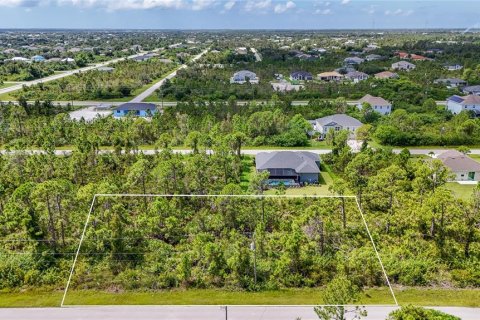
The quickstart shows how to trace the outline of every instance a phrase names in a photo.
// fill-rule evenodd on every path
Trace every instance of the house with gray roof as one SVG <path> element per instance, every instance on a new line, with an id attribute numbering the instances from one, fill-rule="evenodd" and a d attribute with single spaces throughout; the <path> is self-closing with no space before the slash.
<path id="1" fill-rule="evenodd" d="M 267 183 L 270 185 L 278 185 L 281 181 L 287 186 L 292 185 L 310 183 L 318 183 L 320 170 L 320 160 L 319 155 L 311 152 L 299 151 L 277 151 L 273 152 L 261 152 L 256 155 L 255 162 L 257 172 L 269 171 L 269 180 Z"/>
<path id="2" fill-rule="evenodd" d="M 347 64 L 355 65 L 363 63 L 365 60 L 359 57 L 348 57 L 344 59 L 344 63 Z"/>
<path id="3" fill-rule="evenodd" d="M 311 73 L 310 72 L 302 71 L 295 71 L 290 74 L 290 79 L 293 81 L 304 81 L 313 80 L 313 77 Z"/>
<path id="4" fill-rule="evenodd" d="M 445 152 L 438 155 L 437 159 L 441 160 L 443 164 L 451 170 L 454 175 L 453 181 L 480 181 L 480 163 L 476 161 L 464 154 L 458 151 L 454 150 L 450 150 Z"/>
<path id="5" fill-rule="evenodd" d="M 453 95 L 447 99 L 447 110 L 451 111 L 454 114 L 458 114 L 462 111 L 472 111 L 478 117 L 480 117 L 480 96 L 476 95 L 468 95 L 463 97 L 457 95 Z"/>
<path id="6" fill-rule="evenodd" d="M 468 95 L 480 95 L 480 85 L 474 85 L 472 86 L 467 86 L 462 89 L 462 92 Z"/>
<path id="7" fill-rule="evenodd" d="M 462 87 L 467 85 L 467 82 L 465 80 L 457 78 L 440 78 L 442 79 L 438 79 L 434 80 L 434 84 L 441 84 L 445 85 L 450 88 L 453 88 Z"/>
<path id="8" fill-rule="evenodd" d="M 338 131 L 345 130 L 349 131 L 351 137 L 354 137 L 356 130 L 363 124 L 358 120 L 345 114 L 337 114 L 328 116 L 316 119 L 311 122 L 314 130 L 319 133 L 322 140 L 330 130 Z"/>
<path id="9" fill-rule="evenodd" d="M 355 83 L 365 80 L 366 80 L 370 77 L 366 73 L 358 71 L 351 71 L 353 72 L 349 72 L 346 74 L 346 78 L 354 82 Z"/>
<path id="10" fill-rule="evenodd" d="M 248 70 L 240 70 L 242 71 L 235 72 L 233 76 L 230 79 L 230 83 L 235 84 L 243 84 L 247 82 L 254 84 L 258 84 L 259 83 L 259 79 L 255 73 Z"/>
<path id="11" fill-rule="evenodd" d="M 357 102 L 357 106 L 361 111 L 363 107 L 363 103 L 367 103 L 371 106 L 373 111 L 377 112 L 384 115 L 390 114 L 392 110 L 392 103 L 380 97 L 376 97 L 369 94 L 368 94 L 363 97 Z"/>
<path id="12" fill-rule="evenodd" d="M 400 62 L 393 63 L 391 66 L 392 69 L 397 70 L 401 70 L 408 71 L 412 70 L 416 68 L 416 65 L 407 61 L 398 61 Z"/>

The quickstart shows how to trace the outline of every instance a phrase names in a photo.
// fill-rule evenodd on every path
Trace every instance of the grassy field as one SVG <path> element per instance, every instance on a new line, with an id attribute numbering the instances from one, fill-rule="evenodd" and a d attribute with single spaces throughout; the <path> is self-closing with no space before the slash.
<path id="1" fill-rule="evenodd" d="M 254 292 L 231 291 L 210 289 L 174 290 L 168 291 L 134 291 L 116 293 L 101 291 L 72 291 L 68 293 L 65 305 L 240 305 L 314 305 L 323 303 L 322 288 L 308 289 L 286 289 L 274 291 Z M 394 289 L 399 304 L 480 307 L 480 289 L 437 289 L 415 288 Z M 23 292 L 0 292 L 0 307 L 38 307 L 59 306 L 64 291 L 47 292 L 43 291 L 25 291 Z M 394 304 L 394 302 L 388 288 L 372 288 L 365 291 L 361 296 L 360 303 L 367 305 Z"/>
<path id="2" fill-rule="evenodd" d="M 10 83 L 12 82 L 5 83 L 5 82 L 2 84 L 0 84 L 0 89 L 6 88 L 17 85 L 19 83 Z"/>
<path id="3" fill-rule="evenodd" d="M 473 190 L 476 185 L 463 185 L 456 182 L 450 182 L 446 184 L 446 188 L 452 191 L 455 197 L 462 199 L 467 200 L 471 199 Z"/>

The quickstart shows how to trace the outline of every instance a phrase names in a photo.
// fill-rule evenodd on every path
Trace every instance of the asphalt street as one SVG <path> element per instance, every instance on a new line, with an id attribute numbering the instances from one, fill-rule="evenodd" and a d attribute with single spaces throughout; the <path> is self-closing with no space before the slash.
<path id="1" fill-rule="evenodd" d="M 98 307 L 75 307 L 53 308 L 10 308 L 0 309 L 0 319 L 11 320 L 23 320 L 27 319 L 36 320 L 78 320 L 82 319 L 91 320 L 121 320 L 125 319 L 160 320 L 264 320 L 294 320 L 299 318 L 303 320 L 318 319 L 312 306 L 228 306 L 226 310 L 220 306 L 100 306 Z M 479 320 L 480 308 L 450 307 L 434 307 L 434 308 L 457 316 L 464 320 Z M 367 319 L 385 319 L 389 313 L 398 307 L 366 307 L 368 314 Z M 346 319 L 352 319 L 351 315 Z"/>

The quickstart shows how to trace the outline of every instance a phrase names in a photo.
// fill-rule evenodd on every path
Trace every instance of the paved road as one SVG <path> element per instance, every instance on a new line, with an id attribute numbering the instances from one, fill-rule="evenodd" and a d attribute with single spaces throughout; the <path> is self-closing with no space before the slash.
<path id="1" fill-rule="evenodd" d="M 109 104 L 113 106 L 119 105 L 125 102 L 116 102 L 94 101 L 52 101 L 53 104 L 57 105 L 67 106 L 65 105 L 84 106 L 96 106 L 102 104 Z M 263 100 L 258 100 L 254 101 L 236 101 L 237 105 L 242 106 L 246 105 L 253 102 L 258 103 L 266 103 L 269 101 Z M 174 107 L 180 102 L 176 101 L 164 101 L 162 106 L 169 107 Z M 292 101 L 292 106 L 303 106 L 308 105 L 309 101 L 303 101 L 297 100 L 299 101 Z M 150 90 L 149 95 L 151 94 L 163 84 L 162 82 L 154 89 Z M 358 101 L 347 101 L 347 104 L 352 105 L 356 105 Z M 437 105 L 445 105 L 445 101 L 437 101 Z M 0 103 L 8 103 L 10 102 L 17 103 L 17 101 L 0 101 Z M 176 75 L 176 71 L 174 71 L 175 75 L 169 74 L 172 78 Z M 30 103 L 34 103 L 34 101 L 29 101 Z M 142 98 L 145 99 L 146 97 Z"/>
<path id="2" fill-rule="evenodd" d="M 243 149 L 241 154 L 247 155 L 251 155 L 253 156 L 261 152 L 286 151 L 307 151 L 312 152 L 318 154 L 326 154 L 331 152 L 331 149 L 265 149 Z M 446 149 L 410 149 L 411 154 L 416 155 L 429 155 L 430 152 L 433 152 L 438 155 L 440 153 L 446 151 Z M 18 151 L 12 151 L 8 152 L 4 150 L 0 150 L 0 154 L 12 154 L 21 152 L 25 152 L 29 154 L 39 154 L 44 153 L 44 151 L 35 149 L 28 149 L 30 150 Z M 56 150 L 55 153 L 58 156 L 64 156 L 72 154 L 72 150 Z M 191 153 L 191 150 L 187 149 L 174 149 L 173 152 L 183 154 L 187 154 Z M 147 155 L 151 155 L 155 154 L 156 150 L 140 150 L 139 152 L 143 153 Z M 472 149 L 470 154 L 480 155 L 480 149 Z M 109 153 L 113 152 L 113 150 L 101 150 L 100 153 Z M 394 153 L 398 153 L 403 149 L 393 149 Z M 211 154 L 214 151 L 208 150 L 207 153 Z"/>
<path id="3" fill-rule="evenodd" d="M 115 63 L 121 61 L 125 59 L 132 58 L 143 54 L 145 53 L 141 53 L 126 57 L 111 60 L 104 62 L 77 69 L 71 70 L 64 72 L 56 74 L 43 78 L 31 81 L 21 83 L 17 85 L 8 87 L 0 90 L 0 94 L 9 93 L 20 89 L 24 86 L 30 86 L 42 83 L 60 79 L 77 73 L 84 72 L 95 69 Z"/>
<path id="4" fill-rule="evenodd" d="M 256 60 L 256 62 L 260 62 L 262 61 L 262 57 L 261 56 L 258 52 L 257 49 L 253 48 L 251 48 L 252 53 L 254 53 Z"/>
<path id="5" fill-rule="evenodd" d="M 154 84 L 146 90 L 131 100 L 130 102 L 141 102 L 151 95 L 165 83 L 165 81 L 169 80 L 175 77 L 176 76 L 178 71 L 182 69 L 184 69 L 188 67 L 185 63 L 164 78 Z M 204 54 L 208 52 L 208 48 L 191 59 L 191 62 L 194 62 L 201 58 Z"/>
<path id="6" fill-rule="evenodd" d="M 17 320 L 63 320 L 67 319 L 106 320 L 138 319 L 147 320 L 222 320 L 226 319 L 233 320 L 293 320 L 299 318 L 303 320 L 318 319 L 311 306 L 229 306 L 226 313 L 225 307 L 215 306 L 106 306 L 102 307 L 76 307 L 54 308 L 22 308 L 0 309 L 0 319 Z M 434 308 L 457 316 L 464 320 L 479 320 L 480 308 L 439 307 Z M 367 307 L 368 319 L 384 319 L 395 307 Z"/>

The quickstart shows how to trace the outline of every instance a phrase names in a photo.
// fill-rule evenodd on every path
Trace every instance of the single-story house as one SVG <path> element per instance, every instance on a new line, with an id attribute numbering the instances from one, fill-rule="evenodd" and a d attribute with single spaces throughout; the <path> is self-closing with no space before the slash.
<path id="1" fill-rule="evenodd" d="M 258 84 L 259 83 L 259 79 L 255 73 L 248 70 L 242 70 L 235 73 L 234 74 L 230 79 L 230 83 L 235 84 L 243 84 L 247 82 L 254 84 Z"/>
<path id="2" fill-rule="evenodd" d="M 245 47 L 239 47 L 235 49 L 235 53 L 239 55 L 246 55 L 248 53 L 248 49 Z"/>
<path id="3" fill-rule="evenodd" d="M 397 70 L 403 70 L 408 71 L 412 70 L 416 68 L 415 64 L 413 64 L 407 61 L 398 61 L 400 62 L 393 63 L 391 66 L 392 69 Z"/>
<path id="4" fill-rule="evenodd" d="M 299 84 L 291 84 L 291 83 L 284 80 L 283 81 L 277 82 L 273 82 L 271 83 L 273 90 L 279 92 L 283 92 L 298 91 L 303 88 L 304 88 L 304 86 Z"/>
<path id="5" fill-rule="evenodd" d="M 24 62 L 28 62 L 31 61 L 27 58 L 23 57 L 14 57 L 10 59 L 12 60 L 10 61 L 17 61 Z"/>
<path id="6" fill-rule="evenodd" d="M 431 59 L 421 55 L 414 54 L 410 54 L 410 59 L 414 60 L 415 61 L 422 61 L 431 60 Z"/>
<path id="7" fill-rule="evenodd" d="M 290 151 L 277 151 L 273 152 L 261 152 L 256 155 L 255 160 L 256 168 L 257 172 L 269 171 L 269 179 L 268 184 L 273 185 L 278 185 L 281 181 L 287 185 L 309 183 L 318 183 L 320 170 L 320 160 L 319 155 L 311 152 L 299 151 L 300 152 Z"/>
<path id="8" fill-rule="evenodd" d="M 345 114 L 336 114 L 329 116 L 323 117 L 312 121 L 314 131 L 320 133 L 320 137 L 323 138 L 325 137 L 329 130 L 339 131 L 342 130 L 347 130 L 350 132 L 350 136 L 353 137 L 356 131 L 363 124 L 358 120 Z"/>
<path id="9" fill-rule="evenodd" d="M 476 95 L 471 95 L 463 96 L 453 95 L 447 99 L 447 110 L 451 111 L 454 114 L 458 114 L 462 111 L 467 111 L 467 110 L 475 112 L 476 116 L 480 118 L 480 96 Z"/>
<path id="10" fill-rule="evenodd" d="M 480 181 L 480 163 L 476 161 L 464 154 L 458 151 L 454 150 L 450 150 L 440 154 L 437 158 L 442 161 L 444 165 L 450 169 L 455 176 L 453 181 Z"/>
<path id="11" fill-rule="evenodd" d="M 45 57 L 44 57 L 40 55 L 36 55 L 32 57 L 31 60 L 35 62 L 44 62 L 46 60 Z"/>
<path id="12" fill-rule="evenodd" d="M 384 58 L 380 55 L 376 54 L 371 54 L 369 55 L 368 55 L 364 58 L 368 61 L 372 61 L 381 60 Z"/>
<path id="13" fill-rule="evenodd" d="M 375 73 L 375 78 L 380 79 L 395 79 L 399 77 L 400 76 L 396 73 L 395 73 L 388 71 L 382 71 L 384 72 L 380 72 L 376 74 Z"/>
<path id="14" fill-rule="evenodd" d="M 467 85 L 467 83 L 465 80 L 457 78 L 440 78 L 442 79 L 438 79 L 434 80 L 434 84 L 443 84 L 451 88 L 453 88 L 462 87 Z"/>
<path id="15" fill-rule="evenodd" d="M 308 72 L 304 71 L 295 71 L 290 74 L 290 79 L 293 81 L 302 81 L 313 80 L 312 74 Z"/>
<path id="16" fill-rule="evenodd" d="M 449 71 L 455 71 L 463 69 L 463 66 L 459 64 L 448 64 L 444 65 L 444 68 Z"/>
<path id="17" fill-rule="evenodd" d="M 480 95 L 480 85 L 474 85 L 472 86 L 467 86 L 462 89 L 462 92 L 468 95 Z"/>
<path id="18" fill-rule="evenodd" d="M 327 81 L 339 81 L 343 79 L 344 77 L 345 76 L 339 73 L 340 72 L 333 71 L 331 72 L 324 72 L 317 75 L 318 80 Z"/>
<path id="19" fill-rule="evenodd" d="M 365 60 L 359 57 L 348 57 L 344 59 L 344 63 L 346 64 L 350 64 L 354 65 L 363 63 Z"/>
<path id="20" fill-rule="evenodd" d="M 130 103 L 125 103 L 113 109 L 114 110 L 113 117 L 118 118 L 124 117 L 130 114 L 140 117 L 150 117 L 158 112 L 156 105 L 152 103 L 132 103 L 128 102 Z"/>
<path id="21" fill-rule="evenodd" d="M 71 63 L 75 63 L 75 59 L 67 57 L 67 58 L 62 59 L 61 62 Z"/>
<path id="22" fill-rule="evenodd" d="M 366 103 L 370 104 L 373 110 L 374 111 L 384 115 L 390 114 L 392 110 L 392 103 L 380 97 L 376 97 L 369 94 L 367 94 L 362 98 L 358 101 L 357 106 L 361 111 L 363 105 L 361 104 Z"/>
<path id="23" fill-rule="evenodd" d="M 369 78 L 368 74 L 358 71 L 351 71 L 353 72 L 349 72 L 346 74 L 346 78 L 356 83 L 360 81 L 361 81 L 365 80 Z"/>

